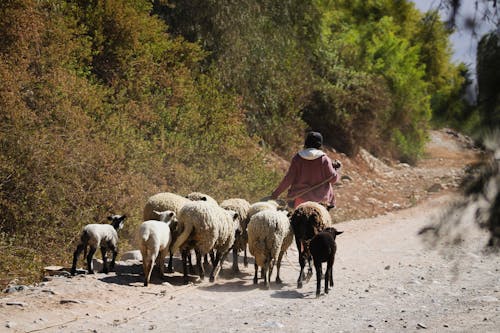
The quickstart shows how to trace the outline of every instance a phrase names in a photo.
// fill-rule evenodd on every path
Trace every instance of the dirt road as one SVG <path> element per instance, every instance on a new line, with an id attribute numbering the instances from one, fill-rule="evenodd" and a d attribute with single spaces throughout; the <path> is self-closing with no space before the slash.
<path id="1" fill-rule="evenodd" d="M 229 273 L 230 262 L 225 263 L 226 268 L 215 283 L 203 282 L 183 286 L 178 272 L 162 283 L 157 276 L 149 287 L 142 287 L 141 267 L 138 262 L 123 262 L 117 269 L 117 273 L 78 276 L 74 278 L 55 277 L 41 285 L 20 292 L 9 294 L 0 299 L 0 331 L 7 332 L 229 332 L 409 332 L 420 330 L 435 332 L 500 332 L 500 256 L 481 253 L 485 235 L 474 230 L 468 233 L 469 237 L 450 251 L 441 251 L 428 248 L 417 234 L 418 230 L 442 209 L 450 198 L 443 195 L 416 207 L 371 219 L 353 221 L 336 225 L 345 232 L 338 239 L 338 252 L 334 269 L 335 286 L 329 295 L 316 298 L 314 277 L 300 289 L 296 288 L 298 262 L 294 244 L 289 250 L 282 267 L 283 286 L 273 283 L 268 291 L 252 284 L 253 264 L 236 277 Z"/>

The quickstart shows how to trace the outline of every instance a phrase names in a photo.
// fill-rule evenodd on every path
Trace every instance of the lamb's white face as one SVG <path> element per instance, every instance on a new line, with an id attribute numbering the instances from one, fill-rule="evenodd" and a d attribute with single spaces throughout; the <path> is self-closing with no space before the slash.
<path id="1" fill-rule="evenodd" d="M 155 211 L 153 212 L 159 216 L 159 220 L 164 222 L 168 222 L 174 219 L 176 216 L 175 212 L 174 212 L 170 210 L 165 210 L 167 211 L 158 212 L 160 211 Z"/>

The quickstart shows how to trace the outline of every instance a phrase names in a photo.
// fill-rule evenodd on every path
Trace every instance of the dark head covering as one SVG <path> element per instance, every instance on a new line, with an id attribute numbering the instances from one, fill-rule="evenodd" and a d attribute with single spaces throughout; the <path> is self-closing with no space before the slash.
<path id="1" fill-rule="evenodd" d="M 308 132 L 305 140 L 304 147 L 307 148 L 314 148 L 318 149 L 322 146 L 323 140 L 321 133 L 311 131 L 313 132 Z"/>

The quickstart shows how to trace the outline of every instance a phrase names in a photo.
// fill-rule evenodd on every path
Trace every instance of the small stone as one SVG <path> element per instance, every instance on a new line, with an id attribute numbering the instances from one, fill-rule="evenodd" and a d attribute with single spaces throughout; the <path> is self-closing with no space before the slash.
<path id="1" fill-rule="evenodd" d="M 15 322 L 10 322 L 10 321 L 6 323 L 5 326 L 7 328 L 13 328 L 17 325 L 16 324 Z"/>
<path id="2" fill-rule="evenodd" d="M 5 304 L 11 306 L 15 306 L 26 307 L 27 305 L 27 303 L 22 302 L 18 302 L 14 301 L 15 302 L 8 302 Z"/>
<path id="3" fill-rule="evenodd" d="M 441 184 L 437 183 L 434 184 L 426 190 L 428 191 L 426 192 L 430 192 L 433 193 L 438 192 L 443 189 L 443 186 Z"/>
<path id="4" fill-rule="evenodd" d="M 80 304 L 83 302 L 79 300 L 68 299 L 64 299 L 60 301 L 60 304 L 67 304 L 69 303 Z"/>
<path id="5" fill-rule="evenodd" d="M 417 326 L 417 328 L 427 329 L 427 326 L 421 323 L 418 323 Z"/>
<path id="6" fill-rule="evenodd" d="M 390 270 L 391 266 L 389 265 L 387 265 L 387 267 L 386 265 L 384 269 L 386 270 Z"/>

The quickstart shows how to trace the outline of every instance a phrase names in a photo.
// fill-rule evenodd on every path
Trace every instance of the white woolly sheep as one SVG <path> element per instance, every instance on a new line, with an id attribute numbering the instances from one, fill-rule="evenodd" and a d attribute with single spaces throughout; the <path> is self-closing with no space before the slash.
<path id="1" fill-rule="evenodd" d="M 257 275 L 258 271 L 258 267 L 261 267 L 265 287 L 269 287 L 273 268 L 275 264 L 277 268 L 276 283 L 282 282 L 279 276 L 281 261 L 284 254 L 293 241 L 293 232 L 286 212 L 268 209 L 257 213 L 251 217 L 250 221 L 247 228 L 248 234 L 248 244 L 250 253 L 255 257 L 255 273 L 253 282 L 257 285 L 258 279 Z"/>
<path id="2" fill-rule="evenodd" d="M 155 261 L 159 269 L 161 278 L 164 278 L 164 261 L 170 249 L 171 237 L 170 224 L 175 218 L 175 212 L 169 210 L 161 212 L 156 212 L 160 219 L 158 220 L 148 220 L 143 222 L 139 227 L 138 234 L 140 245 L 140 250 L 142 255 L 144 276 L 144 286 L 148 286 Z"/>
<path id="3" fill-rule="evenodd" d="M 118 236 L 117 231 L 122 229 L 126 215 L 112 215 L 107 217 L 111 222 L 111 224 L 88 224 L 83 229 L 80 236 L 80 241 L 73 255 L 73 261 L 71 271 L 71 275 L 75 276 L 78 257 L 82 251 L 87 251 L 87 245 L 90 249 L 86 257 L 88 273 L 93 275 L 92 259 L 98 247 L 101 249 L 103 264 L 103 272 L 107 274 L 109 270 L 108 269 L 106 253 L 108 250 L 112 250 L 112 260 L 110 265 L 110 269 L 114 269 L 118 248 Z"/>
<path id="4" fill-rule="evenodd" d="M 232 268 L 234 273 L 239 272 L 238 261 L 238 252 L 243 250 L 244 254 L 243 262 L 245 267 L 248 267 L 247 247 L 248 235 L 247 237 L 248 213 L 251 204 L 247 200 L 239 198 L 231 198 L 223 201 L 220 205 L 222 208 L 236 212 L 240 218 L 240 226 L 236 232 L 235 239 L 232 250 L 233 252 L 233 261 Z"/>
<path id="5" fill-rule="evenodd" d="M 322 263 L 326 261 L 327 265 L 325 276 L 325 294 L 328 294 L 329 290 L 329 284 L 332 288 L 334 284 L 333 279 L 333 266 L 337 248 L 336 243 L 336 236 L 342 234 L 344 231 L 338 231 L 333 227 L 327 227 L 313 237 L 308 243 L 309 252 L 313 259 L 316 272 L 317 284 L 316 293 L 316 297 L 320 296 L 322 272 Z"/>
<path id="6" fill-rule="evenodd" d="M 201 257 L 214 250 L 215 254 L 212 271 L 210 275 L 210 282 L 214 281 L 221 267 L 225 257 L 232 246 L 234 242 L 236 229 L 239 225 L 238 216 L 235 212 L 226 210 L 217 205 L 203 201 L 195 201 L 185 205 L 180 211 L 178 215 L 178 222 L 179 234 L 172 248 L 175 251 L 181 249 L 183 258 L 184 278 L 184 283 L 188 282 L 186 265 L 187 253 L 190 249 L 194 249 L 196 253 L 198 270 L 200 278 L 204 279 L 204 269 L 201 263 Z"/>
<path id="7" fill-rule="evenodd" d="M 299 263 L 301 267 L 297 284 L 298 288 L 302 288 L 302 283 L 304 279 L 304 275 L 303 271 L 305 266 L 305 262 L 307 259 L 309 267 L 306 279 L 310 278 L 312 275 L 311 258 L 306 248 L 306 241 L 310 240 L 315 235 L 320 232 L 325 228 L 333 225 L 331 217 L 326 207 L 320 203 L 308 201 L 297 206 L 291 217 L 291 226 L 292 226 L 299 255 Z"/>

